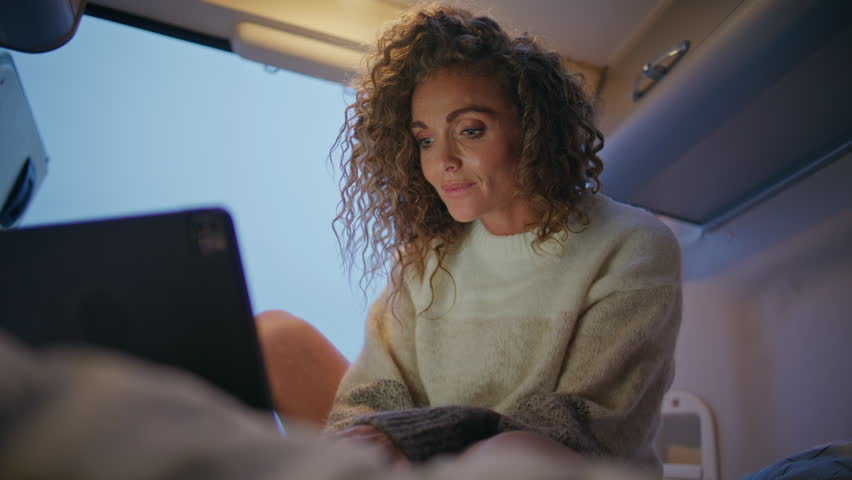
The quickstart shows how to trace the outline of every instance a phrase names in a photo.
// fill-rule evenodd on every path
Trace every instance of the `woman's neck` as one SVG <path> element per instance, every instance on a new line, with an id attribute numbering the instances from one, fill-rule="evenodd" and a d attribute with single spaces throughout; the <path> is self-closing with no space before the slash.
<path id="1" fill-rule="evenodd" d="M 487 213 L 479 218 L 486 230 L 493 235 L 504 236 L 513 235 L 527 232 L 535 228 L 538 224 L 540 216 L 536 214 L 528 202 L 516 201 L 511 205 L 499 210 Z"/>

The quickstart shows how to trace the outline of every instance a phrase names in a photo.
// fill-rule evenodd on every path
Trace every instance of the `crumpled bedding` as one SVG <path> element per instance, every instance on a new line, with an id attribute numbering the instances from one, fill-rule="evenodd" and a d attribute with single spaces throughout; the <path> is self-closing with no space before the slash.
<path id="1" fill-rule="evenodd" d="M 281 435 L 271 414 L 254 411 L 195 377 L 175 369 L 148 364 L 113 352 L 75 348 L 33 352 L 0 331 L 0 478 L 87 480 L 175 480 L 180 479 L 323 480 L 352 479 L 401 480 L 488 479 L 643 480 L 651 477 L 614 465 L 566 462 L 527 451 L 496 452 L 493 456 L 462 460 L 443 458 L 415 468 L 397 469 L 388 467 L 379 451 L 361 446 L 332 443 L 312 432 L 288 426 L 286 439 Z M 743 480 L 793 480 L 852 479 L 852 442 L 839 442 L 794 455 L 747 476 Z"/>
<path id="2" fill-rule="evenodd" d="M 327 441 L 312 432 L 301 432 L 288 426 L 286 439 L 279 433 L 271 414 L 253 411 L 196 378 L 178 370 L 152 365 L 112 352 L 69 348 L 35 352 L 25 348 L 0 331 L 0 478 L 88 480 L 283 479 L 293 480 L 372 479 L 380 480 L 499 479 L 638 480 L 647 478 L 636 472 L 609 465 L 598 465 L 563 461 L 528 451 L 509 451 L 491 456 L 458 460 L 451 458 L 438 459 L 420 467 L 390 468 L 377 450 Z"/>

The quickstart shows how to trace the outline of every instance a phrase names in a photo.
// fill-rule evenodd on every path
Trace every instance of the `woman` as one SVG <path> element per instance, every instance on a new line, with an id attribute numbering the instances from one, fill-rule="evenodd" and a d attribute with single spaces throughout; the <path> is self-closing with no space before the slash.
<path id="1" fill-rule="evenodd" d="M 592 110 L 577 79 L 566 72 L 558 55 L 544 50 L 530 37 L 511 38 L 491 19 L 439 4 L 406 14 L 381 35 L 366 74 L 356 81 L 357 95 L 342 131 L 343 200 L 337 221 L 347 259 L 364 258 L 367 275 L 379 272 L 389 261 L 393 264 L 386 289 L 369 311 L 364 350 L 337 384 L 346 362 L 316 334 L 311 333 L 311 359 L 281 368 L 286 354 L 267 354 L 279 405 L 312 395 L 315 410 L 334 384 L 338 390 L 328 417 L 328 428 L 341 438 L 355 438 L 383 445 L 393 458 L 420 462 L 441 454 L 480 451 L 496 444 L 530 446 L 571 454 L 613 457 L 648 466 L 660 466 L 653 449 L 661 399 L 673 376 L 673 351 L 680 320 L 680 258 L 678 245 L 668 230 L 651 215 L 598 195 L 602 136 L 592 124 Z M 260 325 L 266 349 L 303 341 L 282 325 L 313 333 L 310 328 L 280 313 L 270 315 Z M 321 359 L 332 366 L 325 378 L 293 383 L 294 372 Z M 325 388 L 305 390 L 304 385 L 325 384 Z"/>

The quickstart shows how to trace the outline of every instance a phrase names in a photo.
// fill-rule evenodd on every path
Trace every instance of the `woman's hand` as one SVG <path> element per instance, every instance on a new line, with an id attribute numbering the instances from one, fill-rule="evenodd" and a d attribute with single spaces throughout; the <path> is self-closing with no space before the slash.
<path id="1" fill-rule="evenodd" d="M 326 434 L 326 437 L 334 440 L 347 441 L 376 446 L 385 453 L 389 462 L 396 466 L 405 465 L 409 465 L 410 463 L 405 454 L 394 445 L 386 434 L 372 426 L 364 424 L 360 425 L 351 426 L 343 430 Z"/>

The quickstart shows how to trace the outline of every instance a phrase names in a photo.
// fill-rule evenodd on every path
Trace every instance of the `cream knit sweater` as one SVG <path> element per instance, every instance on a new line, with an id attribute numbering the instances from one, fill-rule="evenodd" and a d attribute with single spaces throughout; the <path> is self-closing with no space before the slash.
<path id="1" fill-rule="evenodd" d="M 434 303 L 424 314 L 432 298 L 428 278 L 408 277 L 395 305 L 397 320 L 389 309 L 386 291 L 369 310 L 364 349 L 342 380 L 327 428 L 338 430 L 353 424 L 370 424 L 385 432 L 410 459 L 421 462 L 437 454 L 458 452 L 477 441 L 508 430 L 530 430 L 546 435 L 582 453 L 619 458 L 634 463 L 659 467 L 652 443 L 658 426 L 660 402 L 673 377 L 673 353 L 681 316 L 681 270 L 679 246 L 670 231 L 650 214 L 595 194 L 582 202 L 591 222 L 579 233 L 567 233 L 536 251 L 530 247 L 535 234 L 492 236 L 479 221 L 473 222 L 458 248 L 444 260 L 447 273 L 439 270 L 434 279 Z M 435 270 L 433 258 L 426 273 Z"/>

